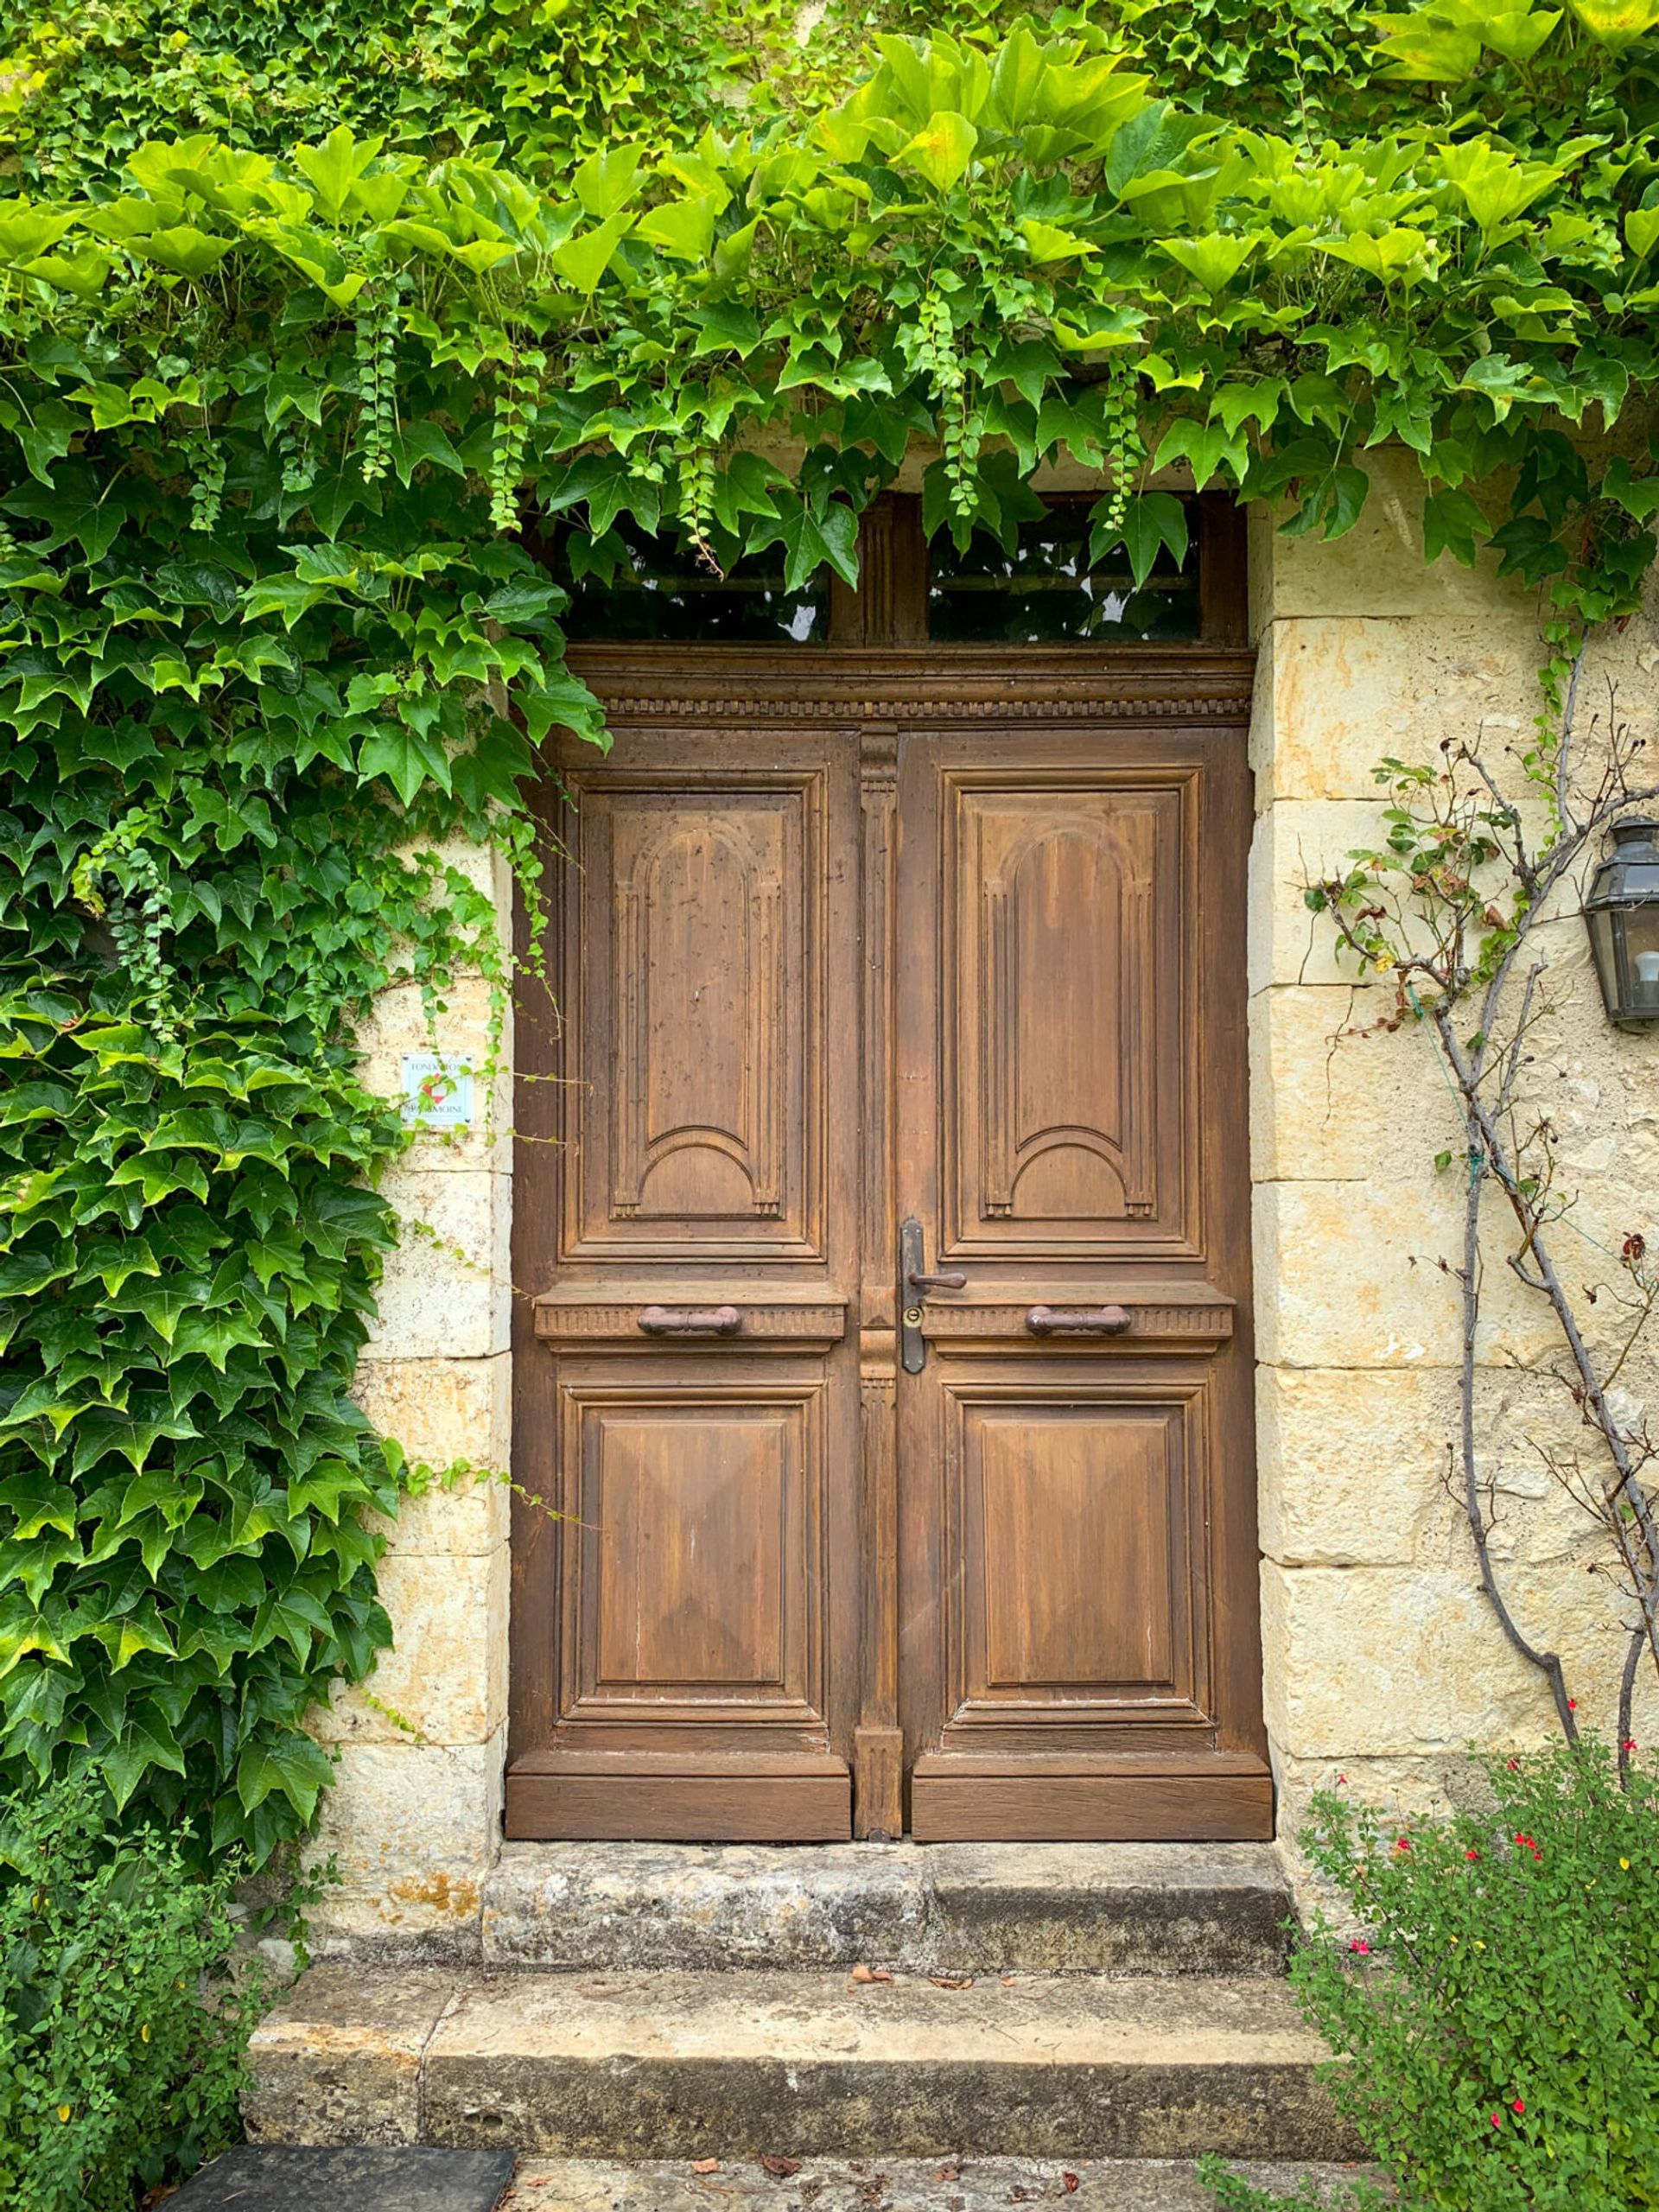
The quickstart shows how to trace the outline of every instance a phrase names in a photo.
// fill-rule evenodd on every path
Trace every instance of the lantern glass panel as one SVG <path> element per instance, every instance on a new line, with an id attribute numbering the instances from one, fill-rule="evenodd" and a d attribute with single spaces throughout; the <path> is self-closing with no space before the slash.
<path id="1" fill-rule="evenodd" d="M 1628 908 L 1622 916 L 1625 973 L 1625 1004 L 1633 1014 L 1659 1017 L 1659 905 Z"/>

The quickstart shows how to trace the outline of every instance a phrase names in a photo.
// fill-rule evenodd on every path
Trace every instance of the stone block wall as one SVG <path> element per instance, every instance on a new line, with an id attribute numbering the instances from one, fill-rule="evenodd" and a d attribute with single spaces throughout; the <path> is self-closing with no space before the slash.
<path id="1" fill-rule="evenodd" d="M 341 1690 L 313 1722 L 317 1737 L 338 1754 L 337 1783 L 326 1796 L 316 1858 L 337 1863 L 341 1885 L 328 1889 L 314 1915 L 314 1949 L 444 1956 L 476 1949 L 482 1880 L 499 1850 L 507 1694 L 510 1492 L 499 1479 L 511 1465 L 510 1258 L 512 1028 L 509 1020 L 493 1091 L 477 1087 L 475 1123 L 466 1132 L 417 1137 L 385 1185 L 405 1226 L 381 1289 L 378 1323 L 358 1371 L 356 1395 L 374 1425 L 434 1470 L 464 1461 L 486 1472 L 410 1499 L 391 1526 L 378 1580 L 397 1639 L 361 1690 Z M 467 978 L 429 1018 L 417 988 L 404 985 L 383 995 L 364 1041 L 365 1081 L 387 1095 L 402 1090 L 402 1055 L 438 1050 L 485 1065 L 490 1054 L 490 1001 L 483 981 Z M 464 847 L 446 856 L 491 887 L 504 937 L 511 929 L 511 879 L 490 856 Z"/>
<path id="2" fill-rule="evenodd" d="M 1433 1160 L 1459 1143 L 1455 1103 L 1421 1031 L 1356 1035 L 1389 1011 L 1387 989 L 1357 990 L 1328 925 L 1305 908 L 1302 883 L 1382 838 L 1377 760 L 1433 760 L 1443 741 L 1481 735 L 1490 755 L 1526 739 L 1537 703 L 1538 620 L 1530 595 L 1491 571 L 1422 563 L 1414 468 L 1407 456 L 1374 456 L 1374 492 L 1360 525 L 1335 544 L 1277 536 L 1266 518 L 1252 521 L 1252 615 L 1259 661 L 1252 738 L 1257 812 L 1250 878 L 1251 1077 L 1262 1601 L 1267 1716 L 1281 1789 L 1281 1834 L 1294 1834 L 1311 1789 L 1342 1770 L 1353 1786 L 1406 1804 L 1432 1804 L 1456 1788 L 1468 1746 L 1541 1741 L 1554 1726 L 1543 1680 L 1511 1652 L 1478 1588 L 1467 1531 L 1441 1480 L 1458 1417 L 1459 1291 L 1440 1264 L 1461 1255 L 1461 1184 Z M 1479 1427 L 1499 1479 L 1497 1550 L 1522 1627 L 1564 1652 L 1585 1716 L 1606 1725 L 1622 1652 L 1602 1584 L 1587 1571 L 1599 1548 L 1539 1459 L 1535 1440 L 1571 1440 L 1575 1424 L 1559 1388 L 1516 1364 L 1559 1361 L 1549 1314 L 1509 1273 L 1507 1226 L 1494 1205 L 1487 1238 Z M 1560 1130 L 1563 1176 L 1580 1194 L 1559 1255 L 1577 1283 L 1607 1281 L 1627 1230 L 1654 1232 L 1659 1171 L 1659 1040 L 1615 1032 L 1603 1015 L 1574 894 L 1540 934 L 1550 963 L 1529 1082 L 1531 1103 Z M 1654 722 L 1655 622 L 1592 647 L 1580 690 L 1582 723 L 1606 715 L 1611 683 L 1622 717 Z M 1638 1402 L 1659 1379 L 1649 1357 L 1624 1378 Z M 1643 1695 L 1649 1735 L 1659 1710 Z"/>

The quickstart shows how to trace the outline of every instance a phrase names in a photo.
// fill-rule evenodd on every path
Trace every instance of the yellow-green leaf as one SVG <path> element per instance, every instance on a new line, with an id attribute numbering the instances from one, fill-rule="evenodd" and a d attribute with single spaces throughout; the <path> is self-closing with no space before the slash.
<path id="1" fill-rule="evenodd" d="M 623 236 L 627 232 L 631 219 L 625 213 L 613 213 L 593 229 L 552 249 L 550 257 L 556 272 L 584 296 L 593 294 Z"/>
<path id="2" fill-rule="evenodd" d="M 1099 250 L 1095 245 L 1059 226 L 1035 219 L 1021 219 L 1019 226 L 1033 261 L 1040 264 L 1096 254 Z"/>
<path id="3" fill-rule="evenodd" d="M 942 110 L 931 116 L 928 124 L 900 149 L 898 159 L 916 169 L 940 192 L 948 191 L 959 182 L 972 160 L 979 132 L 965 116 L 955 111 Z"/>
<path id="4" fill-rule="evenodd" d="M 617 213 L 635 196 L 641 155 L 636 147 L 624 147 L 603 150 L 589 156 L 575 170 L 572 181 L 576 195 L 589 217 L 604 222 Z"/>
<path id="5" fill-rule="evenodd" d="M 696 194 L 652 209 L 640 218 L 634 227 L 639 236 L 677 257 L 692 261 L 706 258 L 712 246 L 717 209 L 713 195 Z"/>
<path id="6" fill-rule="evenodd" d="M 179 225 L 151 232 L 149 236 L 130 239 L 128 250 L 188 279 L 201 276 L 218 264 L 231 250 L 233 240 L 206 233 L 192 225 Z"/>
<path id="7" fill-rule="evenodd" d="M 1159 241 L 1160 250 L 1193 276 L 1212 295 L 1230 282 L 1260 242 L 1262 232 L 1232 233 L 1223 232 L 1187 239 L 1165 239 Z"/>
<path id="8" fill-rule="evenodd" d="M 1659 0 L 1570 0 L 1574 14 L 1592 36 L 1610 46 L 1621 47 L 1659 27 Z"/>

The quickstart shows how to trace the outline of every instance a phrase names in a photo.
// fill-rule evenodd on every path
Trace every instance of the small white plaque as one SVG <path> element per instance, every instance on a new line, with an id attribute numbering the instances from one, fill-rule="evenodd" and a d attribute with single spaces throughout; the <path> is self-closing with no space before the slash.
<path id="1" fill-rule="evenodd" d="M 471 1127 L 474 1118 L 474 1078 L 471 1063 L 467 1059 L 433 1053 L 405 1053 L 402 1060 L 403 1096 L 402 1116 L 405 1125 L 428 1132 Z"/>

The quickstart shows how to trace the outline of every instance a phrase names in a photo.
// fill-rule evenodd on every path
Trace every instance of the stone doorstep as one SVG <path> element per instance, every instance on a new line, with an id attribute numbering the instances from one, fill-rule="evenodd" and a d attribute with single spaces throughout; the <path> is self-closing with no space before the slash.
<path id="1" fill-rule="evenodd" d="M 1271 1845 L 989 1844 L 780 1846 L 566 1843 L 507 1845 L 483 1888 L 481 1947 L 484 1965 L 574 1968 L 825 1968 L 868 1961 L 906 1973 L 1018 1971 L 1129 1974 L 1283 1974 L 1293 1904 L 1281 1863 Z"/>
<path id="2" fill-rule="evenodd" d="M 375 1971 L 322 1965 L 308 1974 L 254 2035 L 245 2115 L 253 2140 L 388 2144 L 402 2141 L 626 2159 L 753 2155 L 921 2157 L 948 2153 L 1074 2158 L 1191 2158 L 1207 2149 L 1237 2157 L 1319 2158 L 1357 2152 L 1314 2075 L 1325 2046 L 1300 2020 L 1285 1985 L 1263 1978 L 977 1977 L 968 1988 L 940 1988 L 925 1976 L 855 1984 L 846 1973 L 481 1973 L 436 1968 Z"/>
<path id="3" fill-rule="evenodd" d="M 498 2212 L 514 2176 L 511 2152 L 404 2147 L 397 2149 L 327 2148 L 240 2144 L 229 2149 L 206 2166 L 168 2202 L 172 2212 Z M 545 2212 L 557 2212 L 559 2196 L 542 2194 Z"/>
<path id="4" fill-rule="evenodd" d="M 1215 2199 L 1199 2185 L 1190 2161 L 1064 2161 L 996 2158 L 957 2161 L 877 2158 L 804 2161 L 794 2175 L 771 2175 L 755 2161 L 721 2161 L 718 2172 L 697 2176 L 686 2160 L 633 2163 L 523 2159 L 500 2212 L 1001 2212 L 1027 2202 L 1071 2208 L 1069 2212 L 1216 2212 Z M 1249 2162 L 1239 2169 L 1255 2188 L 1292 2197 L 1310 2186 L 1333 2200 L 1364 2170 L 1327 2163 Z"/>

